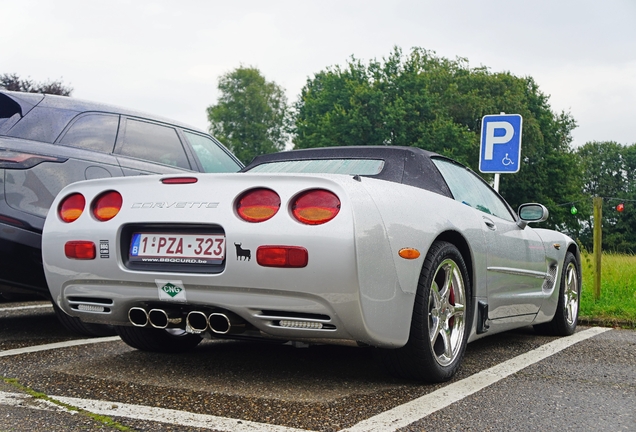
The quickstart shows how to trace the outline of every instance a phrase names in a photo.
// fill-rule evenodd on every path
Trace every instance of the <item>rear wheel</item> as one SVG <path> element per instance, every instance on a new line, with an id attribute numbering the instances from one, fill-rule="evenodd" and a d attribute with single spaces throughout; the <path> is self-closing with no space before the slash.
<path id="1" fill-rule="evenodd" d="M 571 252 L 567 252 L 564 261 L 561 277 L 561 281 L 559 289 L 559 297 L 556 312 L 551 322 L 533 326 L 538 333 L 545 335 L 564 336 L 572 335 L 577 327 L 581 285 L 581 279 L 580 268 L 575 257 Z"/>
<path id="2" fill-rule="evenodd" d="M 431 382 L 441 382 L 449 380 L 458 370 L 466 348 L 468 333 L 466 323 L 470 321 L 470 286 L 467 268 L 460 251 L 452 244 L 440 241 L 433 244 L 424 262 L 418 285 L 409 338 L 407 344 L 403 348 L 383 351 L 384 363 L 392 373 L 405 378 L 413 378 Z"/>
<path id="3" fill-rule="evenodd" d="M 115 326 L 117 333 L 125 343 L 134 348 L 145 351 L 155 352 L 172 353 L 183 352 L 192 349 L 201 342 L 202 338 L 198 335 L 187 333 L 183 330 L 179 329 L 160 329 L 149 327 L 139 327 Z"/>
<path id="4" fill-rule="evenodd" d="M 62 325 L 68 330 L 79 335 L 93 337 L 114 336 L 116 333 L 114 327 L 110 325 L 89 323 L 85 323 L 78 318 L 68 315 L 53 302 L 52 303 L 56 316 Z"/>

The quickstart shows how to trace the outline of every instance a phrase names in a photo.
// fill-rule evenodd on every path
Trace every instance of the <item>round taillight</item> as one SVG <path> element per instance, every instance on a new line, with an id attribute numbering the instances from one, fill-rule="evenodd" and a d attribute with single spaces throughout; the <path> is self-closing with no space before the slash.
<path id="1" fill-rule="evenodd" d="M 95 218 L 100 221 L 107 221 L 115 217 L 121 209 L 123 201 L 121 194 L 115 191 L 109 191 L 101 194 L 93 201 L 92 211 Z"/>
<path id="2" fill-rule="evenodd" d="M 62 200 L 58 208 L 58 213 L 61 219 L 65 222 L 69 223 L 73 222 L 79 218 L 83 212 L 85 207 L 85 199 L 83 195 L 79 193 L 73 193 Z"/>
<path id="3" fill-rule="evenodd" d="M 236 202 L 236 210 L 239 216 L 244 220 L 250 222 L 262 222 L 267 220 L 274 216 L 278 211 L 281 203 L 279 195 L 275 192 L 269 189 L 262 188 L 258 188 L 247 191 L 240 196 Z"/>
<path id="4" fill-rule="evenodd" d="M 320 189 L 315 189 L 304 192 L 296 197 L 293 201 L 291 209 L 294 216 L 297 220 L 305 224 L 314 225 L 323 224 L 333 219 L 339 213 L 341 204 L 339 198 L 333 193 L 329 191 Z"/>

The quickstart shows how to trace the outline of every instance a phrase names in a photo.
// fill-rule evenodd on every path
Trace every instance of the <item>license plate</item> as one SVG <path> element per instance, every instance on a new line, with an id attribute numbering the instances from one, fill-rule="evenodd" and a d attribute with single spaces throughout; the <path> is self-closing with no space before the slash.
<path id="1" fill-rule="evenodd" d="M 225 236 L 220 234 L 176 234 L 154 233 L 133 233 L 129 257 L 131 261 L 154 263 L 197 264 L 220 264 L 225 256 Z"/>

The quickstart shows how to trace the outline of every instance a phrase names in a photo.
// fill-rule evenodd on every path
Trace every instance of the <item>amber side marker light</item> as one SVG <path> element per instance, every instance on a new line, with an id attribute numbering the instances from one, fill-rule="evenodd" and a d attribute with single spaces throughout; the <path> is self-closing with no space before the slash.
<path id="1" fill-rule="evenodd" d="M 304 247 L 292 246 L 267 245 L 258 247 L 256 253 L 257 263 L 262 266 L 269 267 L 298 268 L 306 267 L 308 262 L 308 251 Z"/>
<path id="2" fill-rule="evenodd" d="M 341 203 L 338 197 L 333 193 L 329 191 L 321 189 L 313 189 L 302 193 L 295 198 L 292 203 L 291 210 L 294 217 L 300 222 L 309 225 L 319 225 L 328 222 L 337 216 L 340 210 Z"/>
<path id="3" fill-rule="evenodd" d="M 95 259 L 96 255 L 96 248 L 95 244 L 91 241 L 70 241 L 65 244 L 64 249 L 66 257 L 71 259 L 86 260 L 90 260 Z"/>
<path id="4" fill-rule="evenodd" d="M 278 212 L 281 203 L 279 195 L 275 192 L 269 189 L 263 188 L 256 188 L 244 192 L 237 200 L 235 206 L 237 213 L 244 221 L 256 223 L 265 221 L 271 218 Z"/>
<path id="5" fill-rule="evenodd" d="M 84 196 L 79 193 L 73 193 L 62 200 L 58 208 L 58 212 L 59 216 L 64 222 L 69 223 L 73 222 L 79 218 L 83 212 L 85 207 L 85 200 Z"/>
<path id="6" fill-rule="evenodd" d="M 115 191 L 108 191 L 101 194 L 93 201 L 92 210 L 93 214 L 98 221 L 107 221 L 115 217 L 121 209 L 123 201 L 121 194 Z"/>
<path id="7" fill-rule="evenodd" d="M 419 258 L 421 254 L 420 253 L 417 249 L 411 248 L 402 248 L 398 253 L 399 256 L 405 259 L 407 259 L 411 260 Z"/>

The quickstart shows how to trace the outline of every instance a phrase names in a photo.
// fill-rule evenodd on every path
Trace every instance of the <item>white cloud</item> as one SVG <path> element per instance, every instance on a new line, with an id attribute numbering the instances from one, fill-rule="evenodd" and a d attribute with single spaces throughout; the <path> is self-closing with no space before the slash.
<path id="1" fill-rule="evenodd" d="M 472 66 L 486 65 L 493 71 L 508 71 L 519 76 L 532 76 L 550 99 L 554 111 L 570 111 L 580 125 L 573 134 L 577 145 L 592 140 L 615 140 L 622 143 L 636 143 L 632 114 L 636 93 L 636 4 L 631 0 L 565 0 L 557 2 L 550 0 L 484 0 L 477 2 L 470 0 L 402 0 L 390 2 L 376 0 L 236 1 L 185 0 L 181 2 L 138 0 L 113 0 L 106 2 L 24 0 L 4 3 L 0 40 L 7 41 L 0 52 L 0 73 L 14 73 L 40 81 L 61 78 L 75 89 L 74 96 L 146 111 L 188 123 L 203 129 L 207 128 L 205 108 L 216 101 L 218 77 L 242 64 L 258 67 L 267 78 L 285 87 L 290 101 L 295 101 L 307 78 L 330 65 L 344 64 L 352 54 L 365 61 L 388 56 L 395 45 L 408 52 L 412 46 L 423 47 L 447 58 L 466 57 Z"/>

